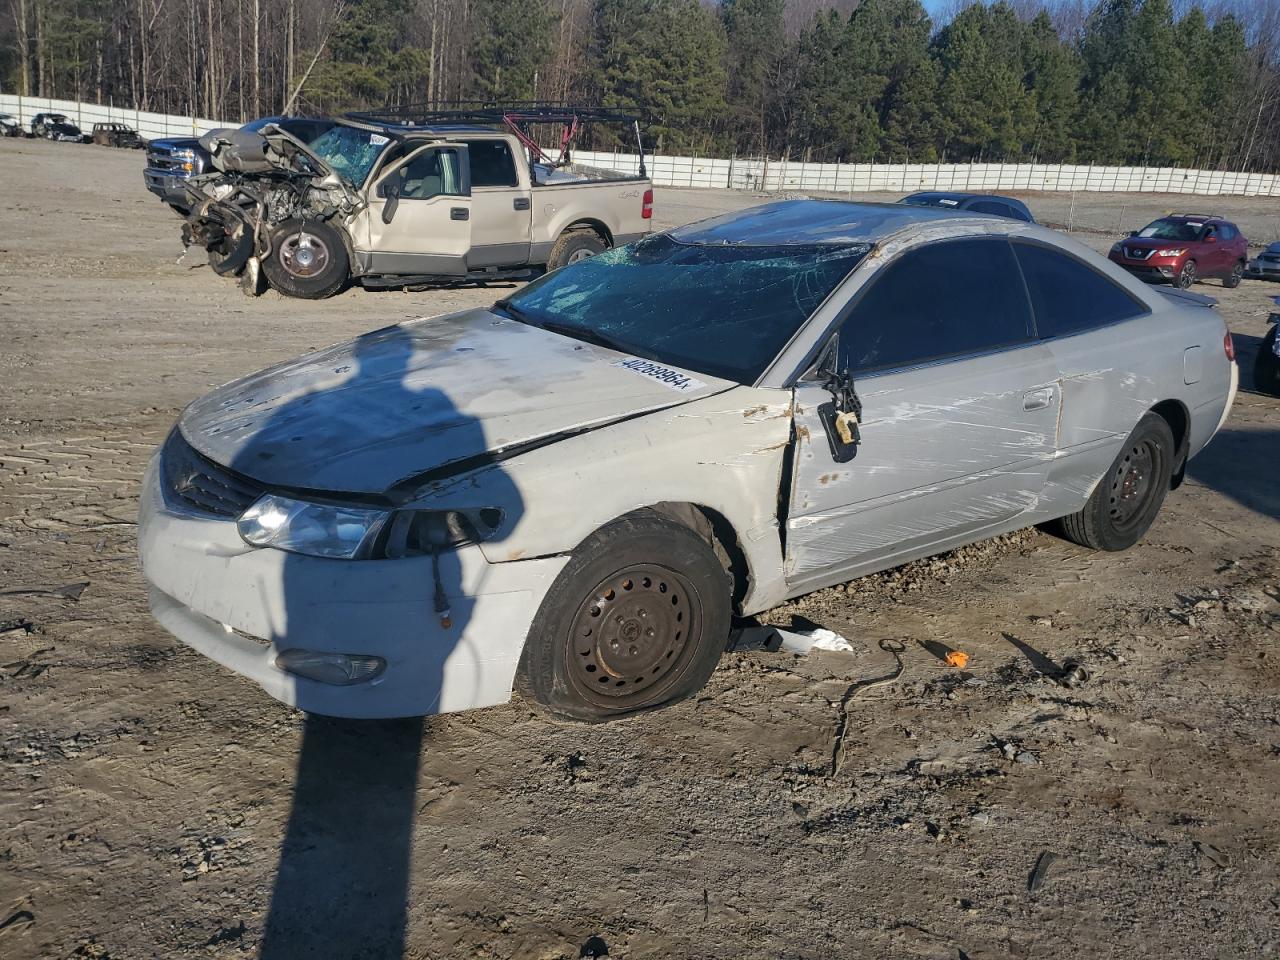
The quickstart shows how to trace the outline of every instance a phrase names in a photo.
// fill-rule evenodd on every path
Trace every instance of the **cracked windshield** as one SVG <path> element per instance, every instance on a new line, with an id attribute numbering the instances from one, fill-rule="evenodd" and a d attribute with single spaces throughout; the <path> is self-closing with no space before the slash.
<path id="1" fill-rule="evenodd" d="M 596 256 L 545 276 L 498 305 L 520 320 L 646 358 L 742 383 L 753 383 L 811 314 L 866 255 L 866 246 L 709 246 L 684 244 L 664 234 Z"/>

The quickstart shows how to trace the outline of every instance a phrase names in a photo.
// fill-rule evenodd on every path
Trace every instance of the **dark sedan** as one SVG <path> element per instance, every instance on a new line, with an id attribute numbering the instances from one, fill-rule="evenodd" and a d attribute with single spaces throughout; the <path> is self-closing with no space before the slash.
<path id="1" fill-rule="evenodd" d="M 937 207 L 1000 216 L 1024 222 L 1036 223 L 1027 205 L 1018 199 L 1004 196 L 971 193 L 927 191 L 915 193 L 903 198 L 898 202 L 912 205 Z"/>

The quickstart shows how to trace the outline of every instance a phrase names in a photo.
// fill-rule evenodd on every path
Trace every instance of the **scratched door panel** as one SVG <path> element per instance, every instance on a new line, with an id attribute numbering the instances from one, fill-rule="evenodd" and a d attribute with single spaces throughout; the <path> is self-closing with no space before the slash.
<path id="1" fill-rule="evenodd" d="M 878 559 L 919 552 L 922 547 L 993 527 L 1035 506 L 1055 451 L 1060 398 L 1056 367 L 1046 346 L 1036 343 L 993 354 L 856 379 L 856 387 L 863 406 L 861 443 L 853 460 L 839 465 L 833 457 L 816 407 L 830 399 L 826 390 L 817 384 L 800 384 L 796 391 L 794 475 L 786 529 L 788 577 L 796 583 Z"/>

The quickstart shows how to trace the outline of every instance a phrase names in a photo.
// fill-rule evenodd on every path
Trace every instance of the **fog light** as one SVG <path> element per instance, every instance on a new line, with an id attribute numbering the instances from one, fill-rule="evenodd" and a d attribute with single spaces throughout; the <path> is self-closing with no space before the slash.
<path id="1" fill-rule="evenodd" d="M 277 667 L 285 671 L 320 682 L 338 685 L 349 685 L 370 680 L 381 674 L 386 664 L 384 659 L 375 656 L 318 652 L 292 648 L 278 655 L 275 662 Z"/>

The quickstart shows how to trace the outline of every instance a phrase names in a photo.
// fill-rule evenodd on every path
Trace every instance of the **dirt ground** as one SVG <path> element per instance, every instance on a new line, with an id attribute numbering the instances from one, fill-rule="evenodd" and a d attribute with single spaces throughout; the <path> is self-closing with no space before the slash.
<path id="1" fill-rule="evenodd" d="M 1277 285 L 1204 286 L 1234 331 L 1245 383 L 1226 429 L 1197 461 L 1142 545 L 1123 555 L 1097 555 L 1031 530 L 812 595 L 769 614 L 778 623 L 797 615 L 847 635 L 856 653 L 728 652 L 702 696 L 648 716 L 598 727 L 550 725 L 522 703 L 413 723 L 310 721 L 174 641 L 149 619 L 135 559 L 134 504 L 144 461 L 186 403 L 212 386 L 270 363 L 389 323 L 491 301 L 495 292 L 348 293 L 324 303 L 248 298 L 195 261 L 178 263 L 177 220 L 141 187 L 141 154 L 71 144 L 0 140 L 0 165 L 0 809 L 0 958 L 292 957 L 643 958 L 1259 958 L 1280 953 L 1280 400 L 1251 393 L 1249 371 Z M 1186 198 L 1077 195 L 1076 223 L 1127 223 L 1188 205 Z M 760 201 L 750 194 L 659 190 L 657 209 L 662 226 Z M 833 773 L 834 737 L 849 684 L 894 672 L 882 638 L 904 643 L 898 682 L 853 689 L 842 768 Z M 1208 201 L 1260 239 L 1280 218 L 1280 202 L 1218 198 Z M 1081 661 L 1093 676 L 1072 690 L 1051 679 L 1068 657 Z M 973 658 L 964 673 L 945 667 L 927 645 L 960 647 Z M 1067 198 L 1029 196 L 1033 211 L 1060 224 Z M 1044 853 L 1057 855 L 1033 892 L 1028 879 Z"/>

